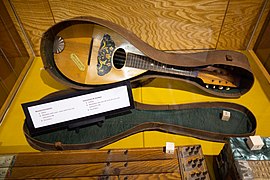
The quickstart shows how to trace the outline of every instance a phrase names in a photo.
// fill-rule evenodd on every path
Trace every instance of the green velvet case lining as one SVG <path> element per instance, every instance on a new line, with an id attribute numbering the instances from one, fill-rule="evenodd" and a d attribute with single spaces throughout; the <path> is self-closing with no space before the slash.
<path id="1" fill-rule="evenodd" d="M 252 133 L 256 127 L 256 123 L 254 123 L 246 113 L 236 110 L 232 109 L 216 108 L 191 108 L 193 109 L 173 110 L 132 110 L 132 113 L 123 115 L 116 117 L 110 118 L 105 120 L 101 128 L 96 125 L 92 125 L 85 127 L 81 128 L 77 134 L 74 130 L 69 130 L 65 129 L 52 132 L 34 137 L 37 140 L 44 142 L 50 143 L 61 142 L 65 144 L 77 144 L 90 143 L 103 140 L 110 137 L 117 135 L 126 131 L 138 125 L 142 125 L 144 123 L 162 123 L 172 125 L 182 126 L 182 127 L 205 131 L 212 133 L 234 135 L 239 135 L 243 134 Z M 231 117 L 229 121 L 221 121 L 221 114 L 223 110 L 229 110 L 231 113 Z M 171 132 L 169 128 L 166 132 Z"/>

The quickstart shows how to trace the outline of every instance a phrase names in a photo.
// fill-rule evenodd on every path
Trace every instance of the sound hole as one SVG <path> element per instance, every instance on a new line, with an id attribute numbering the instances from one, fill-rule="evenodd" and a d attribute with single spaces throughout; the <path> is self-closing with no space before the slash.
<path id="1" fill-rule="evenodd" d="M 126 57 L 126 53 L 124 49 L 120 48 L 119 48 L 114 52 L 113 59 L 113 64 L 116 69 L 121 69 L 125 64 Z"/>

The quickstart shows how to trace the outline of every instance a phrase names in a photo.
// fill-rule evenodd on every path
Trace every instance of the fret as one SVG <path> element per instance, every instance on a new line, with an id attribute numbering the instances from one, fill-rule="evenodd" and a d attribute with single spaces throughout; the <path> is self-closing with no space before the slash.
<path id="1" fill-rule="evenodd" d="M 133 62 L 133 57 L 131 56 L 128 58 L 126 58 L 131 60 L 127 61 L 129 60 L 126 60 L 126 66 L 131 67 L 135 64 L 133 64 L 134 60 Z"/>
<path id="2" fill-rule="evenodd" d="M 142 68 L 141 65 L 141 58 L 139 58 L 138 61 L 138 67 L 136 68 Z"/>
<path id="3" fill-rule="evenodd" d="M 125 66 L 129 67 L 133 65 L 132 64 L 131 65 L 132 61 L 125 61 Z"/>
<path id="4" fill-rule="evenodd" d="M 143 56 L 141 60 L 141 65 L 143 68 L 143 69 L 147 68 L 145 67 L 146 61 Z"/>

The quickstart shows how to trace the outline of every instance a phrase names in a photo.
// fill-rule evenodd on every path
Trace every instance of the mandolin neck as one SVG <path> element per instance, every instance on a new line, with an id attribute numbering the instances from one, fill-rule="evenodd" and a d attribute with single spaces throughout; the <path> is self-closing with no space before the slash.
<path id="1" fill-rule="evenodd" d="M 127 67 L 131 67 L 139 69 L 149 70 L 151 71 L 167 73 L 172 74 L 185 76 L 192 77 L 197 77 L 198 75 L 198 71 L 194 71 L 182 70 L 174 66 L 158 62 L 148 57 L 136 54 L 131 53 L 127 53 L 127 55 L 125 65 Z"/>

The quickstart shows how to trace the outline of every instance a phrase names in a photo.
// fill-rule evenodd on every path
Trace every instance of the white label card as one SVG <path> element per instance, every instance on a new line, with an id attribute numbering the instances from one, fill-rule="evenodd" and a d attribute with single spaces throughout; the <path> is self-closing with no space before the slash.
<path id="1" fill-rule="evenodd" d="M 55 101 L 28 107 L 28 110 L 35 128 L 38 128 L 51 125 L 68 121 L 98 114 L 122 108 L 129 107 L 130 105 L 128 90 L 127 86 L 122 86 L 114 88 L 82 95 L 65 99 Z"/>

